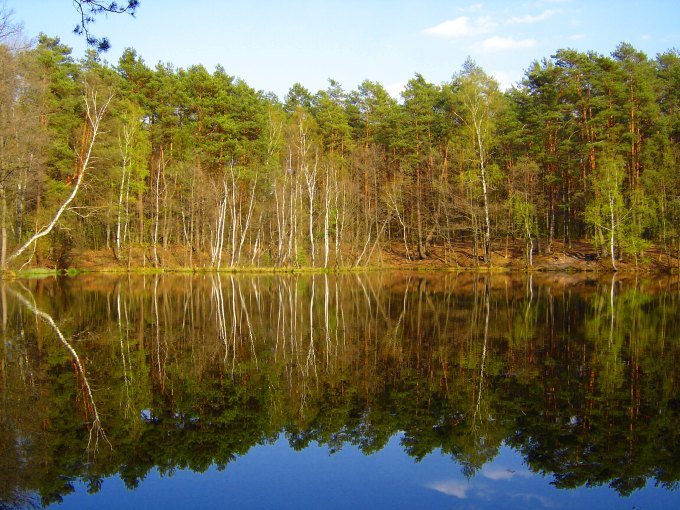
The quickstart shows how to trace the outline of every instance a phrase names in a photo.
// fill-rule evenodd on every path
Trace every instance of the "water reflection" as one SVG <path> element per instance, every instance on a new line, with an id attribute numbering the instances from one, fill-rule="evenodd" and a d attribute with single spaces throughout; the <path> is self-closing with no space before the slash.
<path id="1" fill-rule="evenodd" d="M 272 444 L 283 434 L 290 446 L 298 451 L 318 442 L 334 453 L 352 444 L 366 454 L 383 449 L 394 436 L 409 456 L 421 460 L 437 450 L 456 461 L 467 478 L 480 473 L 489 480 L 518 479 L 532 472 L 549 475 L 562 488 L 609 485 L 625 496 L 651 481 L 675 490 L 680 471 L 678 364 L 680 360 L 680 292 L 677 281 L 590 280 L 577 277 L 392 274 L 314 275 L 310 276 L 84 277 L 5 283 L 1 289 L 3 349 L 0 360 L 2 407 L 0 418 L 0 507 L 54 503 L 73 490 L 73 481 L 85 481 L 94 493 L 108 476 L 118 473 L 128 488 L 135 488 L 153 471 L 222 469 L 257 445 Z M 521 451 L 527 466 L 510 472 L 489 464 L 505 446 Z M 430 488 L 443 494 L 464 495 L 467 485 L 455 479 L 430 482 Z"/>

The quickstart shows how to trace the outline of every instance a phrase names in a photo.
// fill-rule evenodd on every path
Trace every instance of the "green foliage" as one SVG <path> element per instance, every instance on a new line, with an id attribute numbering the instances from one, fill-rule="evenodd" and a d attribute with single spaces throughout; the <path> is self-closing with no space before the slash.
<path id="1" fill-rule="evenodd" d="M 512 217 L 520 237 L 525 239 L 537 234 L 537 230 L 535 216 L 535 206 L 528 200 L 527 196 L 520 193 L 514 193 L 510 198 L 510 206 L 512 213 Z"/>

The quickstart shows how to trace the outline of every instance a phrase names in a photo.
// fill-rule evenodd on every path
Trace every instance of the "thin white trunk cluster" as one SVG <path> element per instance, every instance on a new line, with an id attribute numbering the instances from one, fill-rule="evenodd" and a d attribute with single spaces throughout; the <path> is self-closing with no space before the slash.
<path id="1" fill-rule="evenodd" d="M 313 161 L 310 161 L 313 148 L 309 134 L 304 122 L 304 116 L 301 116 L 298 123 L 297 150 L 297 160 L 299 173 L 302 175 L 307 192 L 308 202 L 308 233 L 310 248 L 311 265 L 315 268 L 315 258 L 316 252 L 314 236 L 314 199 L 317 188 L 318 160 L 318 150 L 314 151 Z"/>
<path id="2" fill-rule="evenodd" d="M 298 237 L 305 230 L 309 249 L 309 258 L 312 267 L 317 267 L 317 259 L 323 257 L 323 267 L 328 268 L 331 264 L 331 254 L 334 254 L 335 265 L 342 263 L 342 243 L 346 212 L 346 192 L 339 187 L 337 166 L 332 162 L 321 165 L 318 149 L 311 140 L 302 118 L 297 127 L 295 146 L 289 148 L 285 168 L 279 181 L 274 184 L 273 191 L 276 210 L 276 247 L 275 264 L 280 266 L 299 265 Z M 323 241 L 322 254 L 318 253 L 317 240 L 320 236 Z"/>
<path id="3" fill-rule="evenodd" d="M 275 184 L 274 191 L 276 210 L 277 234 L 277 254 L 276 263 L 281 267 L 297 263 L 297 242 L 299 201 L 302 194 L 301 184 L 299 174 L 293 170 L 292 161 L 292 151 L 289 152 L 286 165 L 283 175 L 282 182 Z"/>
<path id="4" fill-rule="evenodd" d="M 321 166 L 316 155 L 313 161 L 300 167 L 298 172 L 292 168 L 290 158 L 280 181 L 274 185 L 273 189 L 276 217 L 276 236 L 275 243 L 276 249 L 275 264 L 279 266 L 299 265 L 298 238 L 306 234 L 309 248 L 309 257 L 312 267 L 318 267 L 317 259 L 323 258 L 322 267 L 327 268 L 331 266 L 333 257 L 336 265 L 341 264 L 343 259 L 341 250 L 346 217 L 346 191 L 339 189 L 337 171 L 331 164 L 324 165 L 324 173 L 319 171 Z M 316 241 L 321 236 L 323 243 L 321 251 Z"/>
<path id="5" fill-rule="evenodd" d="M 232 163 L 228 172 L 223 175 L 218 194 L 218 201 L 217 216 L 215 220 L 215 228 L 211 230 L 211 266 L 219 270 L 222 266 L 222 260 L 226 243 L 228 243 L 230 257 L 229 264 L 232 268 L 241 261 L 243 247 L 249 232 L 254 206 L 256 190 L 258 182 L 258 173 L 256 172 L 247 192 L 249 196 L 245 196 L 241 183 L 244 182 L 237 176 L 236 167 Z M 246 210 L 243 210 L 243 204 L 247 199 Z M 226 225 L 230 225 L 229 230 Z"/>

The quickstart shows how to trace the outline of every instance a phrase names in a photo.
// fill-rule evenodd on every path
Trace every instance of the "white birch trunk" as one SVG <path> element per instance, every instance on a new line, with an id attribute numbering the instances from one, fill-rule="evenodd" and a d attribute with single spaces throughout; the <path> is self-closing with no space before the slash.
<path id="1" fill-rule="evenodd" d="M 116 252 L 116 257 L 119 258 L 120 254 L 122 239 L 122 233 L 123 199 L 126 187 L 125 185 L 126 181 L 127 169 L 129 161 L 129 153 L 131 141 L 131 131 L 128 126 L 124 126 L 122 141 L 119 136 L 119 146 L 122 159 L 122 168 L 117 211 L 116 240 L 115 238 Z"/>
<path id="2" fill-rule="evenodd" d="M 237 225 L 240 224 L 240 209 L 237 211 L 236 192 L 236 182 L 233 165 L 231 168 L 231 194 L 230 198 L 231 202 L 231 255 L 230 266 L 233 267 L 235 258 L 236 247 Z"/>
<path id="3" fill-rule="evenodd" d="M 484 258 L 486 263 L 490 263 L 491 230 L 490 223 L 489 207 L 488 190 L 486 176 L 486 169 L 485 150 L 481 122 L 483 121 L 476 116 L 474 113 L 474 124 L 477 140 L 480 163 L 480 173 L 482 185 L 484 206 L 485 220 L 484 245 Z"/>
<path id="4" fill-rule="evenodd" d="M 109 96 L 102 106 L 97 105 L 97 91 L 86 90 L 84 96 L 87 120 L 90 126 L 91 134 L 84 155 L 80 160 L 80 166 L 76 181 L 70 194 L 59 208 L 50 222 L 44 227 L 31 236 L 27 241 L 6 258 L 5 265 L 12 261 L 20 255 L 35 242 L 39 239 L 49 234 L 57 223 L 64 212 L 75 198 L 81 185 L 90 163 L 92 152 L 99 129 L 102 118 L 113 96 Z"/>
<path id="5" fill-rule="evenodd" d="M 615 258 L 615 229 L 616 225 L 615 220 L 615 214 L 614 197 L 610 188 L 608 191 L 609 195 L 610 217 L 610 253 L 612 266 L 615 272 L 617 269 Z"/>
<path id="6" fill-rule="evenodd" d="M 325 191 L 324 202 L 325 209 L 324 214 L 324 268 L 328 268 L 329 253 L 330 249 L 329 240 L 329 225 L 330 203 L 330 170 L 327 166 Z"/>
<path id="7" fill-rule="evenodd" d="M 164 150 L 161 146 L 160 154 L 160 158 L 158 162 L 158 167 L 155 185 L 155 214 L 154 221 L 153 244 L 153 251 L 154 267 L 158 267 L 160 263 L 157 250 L 158 240 L 158 233 L 160 221 L 160 209 L 161 179 L 164 179 L 164 173 L 167 162 L 164 155 Z"/>
<path id="8" fill-rule="evenodd" d="M 315 157 L 313 168 L 310 170 L 306 163 L 303 164 L 303 170 L 306 182 L 308 194 L 308 233 L 310 241 L 311 259 L 311 263 L 312 267 L 315 267 L 315 248 L 313 224 L 314 206 L 314 199 L 316 191 L 316 180 L 318 164 L 318 152 Z"/>
<path id="9" fill-rule="evenodd" d="M 257 172 L 256 172 L 251 191 L 251 195 L 249 203 L 248 210 L 245 221 L 245 223 L 242 229 L 236 257 L 236 262 L 240 263 L 241 254 L 243 245 L 245 241 L 250 224 L 254 203 L 254 199 L 258 180 L 258 176 Z"/>

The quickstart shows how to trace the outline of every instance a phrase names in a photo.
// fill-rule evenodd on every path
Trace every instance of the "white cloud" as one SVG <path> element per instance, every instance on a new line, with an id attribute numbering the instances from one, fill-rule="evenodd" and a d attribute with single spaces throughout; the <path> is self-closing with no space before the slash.
<path id="1" fill-rule="evenodd" d="M 582 33 L 578 33 L 570 36 L 569 37 L 570 40 L 582 40 L 586 38 L 586 35 Z"/>
<path id="2" fill-rule="evenodd" d="M 484 468 L 482 471 L 482 475 L 486 478 L 496 481 L 497 480 L 509 480 L 516 476 L 525 477 L 529 477 L 532 475 L 526 471 L 517 471 L 509 469 L 503 468 Z"/>
<path id="3" fill-rule="evenodd" d="M 540 503 L 543 507 L 550 508 L 556 506 L 551 499 L 538 495 L 529 493 L 518 493 L 511 496 L 514 498 L 518 498 L 523 500 L 531 506 L 536 506 L 535 502 Z"/>
<path id="4" fill-rule="evenodd" d="M 441 493 L 461 499 L 467 498 L 467 493 L 470 488 L 469 484 L 460 481 L 454 480 L 448 480 L 427 485 L 428 488 L 433 489 Z"/>
<path id="5" fill-rule="evenodd" d="M 476 3 L 464 8 L 459 8 L 460 11 L 465 12 L 475 12 L 480 10 L 484 7 L 482 3 Z"/>
<path id="6" fill-rule="evenodd" d="M 508 23 L 515 24 L 526 24 L 535 23 L 546 20 L 556 14 L 556 11 L 552 10 L 546 10 L 541 13 L 537 15 L 514 16 L 508 19 Z"/>
<path id="7" fill-rule="evenodd" d="M 480 49 L 486 51 L 500 51 L 516 49 L 521 49 L 533 47 L 537 42 L 532 38 L 518 40 L 511 37 L 506 37 L 494 36 L 483 41 L 478 47 Z"/>
<path id="8" fill-rule="evenodd" d="M 428 35 L 445 38 L 459 38 L 473 36 L 487 33 L 497 26 L 497 23 L 493 21 L 490 17 L 479 17 L 473 20 L 466 16 L 462 16 L 449 20 L 445 21 L 435 26 L 425 29 L 423 32 Z"/>

